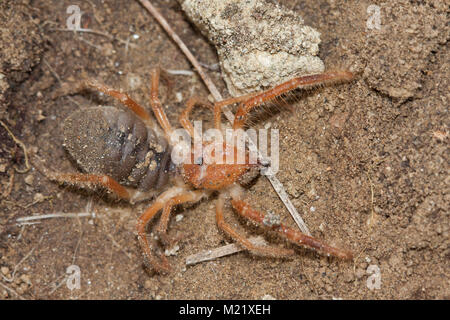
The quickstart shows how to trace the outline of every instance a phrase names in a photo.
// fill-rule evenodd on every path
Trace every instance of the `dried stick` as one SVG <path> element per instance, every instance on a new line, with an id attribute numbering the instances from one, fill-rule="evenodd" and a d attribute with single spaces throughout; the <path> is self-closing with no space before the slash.
<path id="1" fill-rule="evenodd" d="M 56 28 L 52 28 L 54 29 L 50 29 L 50 31 L 73 32 L 75 33 L 77 32 L 88 33 L 97 35 L 102 36 L 114 41 L 114 40 L 119 42 L 128 46 L 137 47 L 135 44 L 131 44 L 129 43 L 125 40 L 118 38 L 115 37 L 108 33 L 96 30 L 90 29 L 86 29 L 82 28 L 76 29 Z"/>
<path id="2" fill-rule="evenodd" d="M 168 34 L 179 47 L 189 60 L 197 71 L 213 96 L 216 101 L 222 101 L 223 99 L 220 93 L 209 77 L 206 74 L 203 70 L 200 64 L 187 47 L 173 30 L 165 19 L 148 0 L 138 0 L 152 15 L 160 24 Z M 302 232 L 308 235 L 311 235 L 304 221 L 290 200 L 282 184 L 275 175 L 266 175 L 275 190 L 297 224 Z M 234 116 L 227 106 L 221 109 L 231 124 L 234 122 Z M 266 163 L 270 162 L 266 159 L 264 159 L 258 149 L 258 157 Z M 255 144 L 250 137 L 250 139 L 248 139 L 250 147 L 254 147 L 256 150 Z"/>
<path id="3" fill-rule="evenodd" d="M 44 237 L 44 235 L 42 235 L 39 240 L 36 246 L 31 249 L 14 267 L 13 272 L 11 276 L 11 278 L 7 278 L 6 276 L 2 275 L 3 279 L 8 282 L 13 282 L 15 278 L 15 275 L 18 269 L 19 265 L 21 265 L 24 261 L 28 259 L 34 251 L 40 244 L 42 241 Z"/>
<path id="4" fill-rule="evenodd" d="M 60 87 L 63 87 L 63 82 L 60 77 L 56 72 L 50 65 L 46 60 L 47 59 L 43 59 L 43 61 L 46 65 L 54 77 L 56 78 L 60 85 Z M 66 97 L 70 100 L 70 101 L 74 103 L 80 108 L 81 108 L 80 104 L 78 104 L 78 102 L 71 97 L 69 96 Z"/>
<path id="5" fill-rule="evenodd" d="M 19 170 L 16 166 L 15 170 L 19 173 L 25 173 L 29 171 L 30 169 L 29 161 L 28 158 L 28 154 L 27 149 L 24 143 L 20 140 L 15 137 L 15 136 L 3 121 L 0 120 L 0 123 L 5 129 L 16 144 L 20 145 L 20 146 L 23 150 L 24 151 L 25 163 L 26 168 L 22 170 Z"/>
<path id="6" fill-rule="evenodd" d="M 79 213 L 56 213 L 39 215 L 23 217 L 16 220 L 19 223 L 27 222 L 30 221 L 47 219 L 56 218 L 73 218 L 86 217 L 90 217 L 95 218 L 95 213 L 83 212 Z"/>
<path id="7" fill-rule="evenodd" d="M 22 300 L 26 300 L 24 298 L 13 289 L 5 285 L 0 282 L 0 286 L 1 286 L 5 289 L 11 292 L 20 299 Z"/>
<path id="8" fill-rule="evenodd" d="M 207 250 L 191 255 L 186 258 L 186 265 L 193 265 L 198 263 L 213 260 L 225 256 L 229 255 L 245 250 L 245 249 L 238 244 L 234 243 L 223 246 L 209 250 Z M 266 245 L 265 240 L 260 236 L 252 237 L 248 240 L 253 244 L 258 245 Z"/>
<path id="9" fill-rule="evenodd" d="M 12 187 L 13 188 L 15 173 L 14 175 L 15 170 L 11 170 L 10 172 L 11 172 L 10 178 L 9 180 L 8 189 L 2 193 L 1 197 L 6 198 L 8 198 L 12 191 Z"/>
<path id="10" fill-rule="evenodd" d="M 195 68 L 213 96 L 216 101 L 221 101 L 222 97 L 220 93 L 211 80 L 203 70 L 200 64 L 187 47 L 174 31 L 165 19 L 148 0 L 138 0 L 152 15 L 169 35 L 173 40 L 179 47 L 189 60 Z"/>

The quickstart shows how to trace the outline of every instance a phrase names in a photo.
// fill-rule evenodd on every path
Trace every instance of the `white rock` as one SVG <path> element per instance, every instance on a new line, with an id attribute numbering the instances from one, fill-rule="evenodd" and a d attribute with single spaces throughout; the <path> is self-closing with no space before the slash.
<path id="1" fill-rule="evenodd" d="M 324 72 L 324 64 L 317 55 L 319 50 L 320 33 L 308 26 L 304 25 L 303 19 L 295 12 L 279 5 L 259 0 L 236 1 L 232 0 L 178 0 L 187 15 L 216 47 L 219 58 L 223 76 L 231 95 L 236 96 L 269 88 L 300 75 Z"/>

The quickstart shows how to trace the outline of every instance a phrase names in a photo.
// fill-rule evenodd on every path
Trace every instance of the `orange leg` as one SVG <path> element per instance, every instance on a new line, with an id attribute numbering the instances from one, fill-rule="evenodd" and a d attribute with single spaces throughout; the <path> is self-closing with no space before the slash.
<path id="1" fill-rule="evenodd" d="M 261 246 L 255 245 L 248 240 L 233 229 L 230 225 L 225 222 L 223 215 L 223 198 L 219 197 L 217 201 L 216 208 L 216 221 L 219 228 L 245 248 L 251 252 L 258 255 L 278 257 L 282 257 L 289 256 L 294 254 L 293 250 L 272 247 L 266 246 Z"/>
<path id="2" fill-rule="evenodd" d="M 208 102 L 200 99 L 196 97 L 191 97 L 187 102 L 186 107 L 180 115 L 179 120 L 180 124 L 182 125 L 184 129 L 186 129 L 191 136 L 192 137 L 194 137 L 194 128 L 192 124 L 189 119 L 190 114 L 194 106 L 203 106 L 212 109 L 212 105 Z"/>
<path id="3" fill-rule="evenodd" d="M 251 208 L 248 204 L 241 200 L 232 200 L 232 205 L 239 214 L 244 217 L 259 224 L 270 228 L 294 244 L 305 246 L 314 249 L 327 255 L 331 255 L 343 259 L 348 260 L 353 259 L 353 255 L 351 251 L 341 249 L 330 246 L 312 237 L 306 235 L 298 231 L 281 224 L 273 224 L 266 216 Z"/>
<path id="4" fill-rule="evenodd" d="M 109 176 L 105 175 L 86 174 L 78 173 L 61 174 L 49 173 L 48 176 L 51 180 L 57 181 L 61 183 L 67 183 L 78 186 L 83 187 L 100 186 L 105 188 L 114 194 L 121 199 L 130 200 L 131 195 L 126 189 L 115 180 Z"/>
<path id="5" fill-rule="evenodd" d="M 156 231 L 161 240 L 167 244 L 169 242 L 167 236 L 167 229 L 171 210 L 173 206 L 188 202 L 197 202 L 205 195 L 204 192 L 198 191 L 190 191 L 174 197 L 169 200 L 165 203 L 161 217 L 158 225 Z"/>
<path id="6" fill-rule="evenodd" d="M 144 108 L 131 99 L 129 95 L 116 90 L 110 88 L 93 80 L 89 80 L 85 83 L 90 87 L 93 88 L 119 100 L 123 104 L 131 110 L 139 117 L 146 122 L 152 122 L 150 115 Z"/>
<path id="7" fill-rule="evenodd" d="M 215 128 L 220 130 L 221 128 L 221 116 L 222 108 L 225 106 L 236 103 L 240 102 L 245 101 L 255 96 L 260 93 L 251 93 L 249 94 L 237 97 L 231 98 L 217 102 L 214 105 L 214 118 Z"/>
<path id="8" fill-rule="evenodd" d="M 170 268 L 167 260 L 164 255 L 160 255 L 160 261 L 153 255 L 146 236 L 146 226 L 160 210 L 164 208 L 165 216 L 164 220 L 168 220 L 171 207 L 176 204 L 180 204 L 185 202 L 196 201 L 200 199 L 204 194 L 201 192 L 186 192 L 184 188 L 174 187 L 160 195 L 150 207 L 139 217 L 137 225 L 138 240 L 144 255 L 144 263 L 149 267 L 153 267 L 158 272 L 169 272 Z M 162 222 L 163 227 L 160 228 L 164 230 L 164 224 L 167 228 L 167 222 Z M 171 205 L 166 205 L 171 202 Z"/>
<path id="9" fill-rule="evenodd" d="M 265 102 L 273 99 L 282 94 L 297 88 L 306 88 L 314 86 L 342 81 L 349 81 L 353 79 L 353 74 L 348 71 L 339 71 L 337 72 L 330 72 L 319 74 L 298 77 L 283 83 L 275 87 L 252 97 L 241 104 L 236 114 L 233 126 L 235 130 L 243 127 L 247 118 L 248 113 L 255 107 L 260 105 Z"/>
<path id="10" fill-rule="evenodd" d="M 163 129 L 166 135 L 169 140 L 173 130 L 171 125 L 163 109 L 160 101 L 158 96 L 159 92 L 159 87 L 160 69 L 156 68 L 151 71 L 151 81 L 150 100 L 151 106 L 154 114 L 160 125 Z"/>

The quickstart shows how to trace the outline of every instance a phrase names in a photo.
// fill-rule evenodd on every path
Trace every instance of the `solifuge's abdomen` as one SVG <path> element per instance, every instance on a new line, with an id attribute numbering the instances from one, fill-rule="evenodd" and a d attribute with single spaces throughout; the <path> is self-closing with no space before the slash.
<path id="1" fill-rule="evenodd" d="M 114 107 L 92 107 L 79 110 L 70 115 L 64 122 L 64 145 L 72 157 L 85 173 L 96 174 L 106 174 L 117 180 L 121 184 L 145 191 L 151 188 L 159 188 L 167 183 L 170 164 L 170 149 L 164 137 L 159 136 L 132 112 Z"/>

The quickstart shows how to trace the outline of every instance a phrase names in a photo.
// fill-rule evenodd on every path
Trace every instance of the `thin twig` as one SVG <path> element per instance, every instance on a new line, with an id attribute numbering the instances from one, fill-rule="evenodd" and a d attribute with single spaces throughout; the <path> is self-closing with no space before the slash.
<path id="1" fill-rule="evenodd" d="M 31 221 L 47 219 L 56 218 L 71 218 L 90 217 L 95 218 L 95 214 L 93 211 L 92 213 L 86 212 L 82 212 L 80 213 L 56 213 L 39 215 L 23 217 L 17 219 L 16 221 L 19 223 Z"/>
<path id="2" fill-rule="evenodd" d="M 174 31 L 165 19 L 148 0 L 138 0 L 152 15 L 169 35 L 173 40 L 179 47 L 189 60 L 195 68 L 213 96 L 216 101 L 221 101 L 222 98 L 220 93 L 211 80 L 203 70 L 199 63 L 187 47 Z"/>
<path id="3" fill-rule="evenodd" d="M 39 245 L 41 243 L 44 236 L 45 235 L 42 235 L 39 240 L 36 246 L 31 249 L 15 266 L 12 273 L 11 278 L 8 279 L 6 276 L 2 275 L 3 279 L 8 282 L 13 282 L 15 278 L 15 275 L 19 266 L 20 265 L 31 256 L 31 255 L 34 251 Z"/>
<path id="4" fill-rule="evenodd" d="M 11 170 L 10 172 L 11 172 L 8 186 L 7 190 L 2 193 L 2 197 L 4 198 L 8 198 L 12 191 L 12 189 L 14 184 L 15 170 Z"/>
<path id="5" fill-rule="evenodd" d="M 20 203 L 16 201 L 11 201 L 3 199 L 2 202 L 3 202 L 12 206 L 21 207 L 19 208 L 26 209 L 35 205 L 35 204 L 40 203 L 46 200 L 49 200 L 53 198 L 53 196 L 46 196 L 41 199 L 38 199 L 31 202 L 25 205 Z"/>
<path id="6" fill-rule="evenodd" d="M 120 246 L 118 242 L 113 238 L 111 234 L 107 233 L 106 233 L 108 238 L 110 239 L 114 246 L 115 246 L 119 249 L 131 260 L 132 260 L 132 259 L 131 255 L 127 252 L 125 250 L 122 246 Z"/>
<path id="7" fill-rule="evenodd" d="M 5 285 L 0 282 L 0 286 L 1 286 L 5 289 L 11 292 L 19 298 L 19 299 L 24 300 L 25 300 L 24 298 L 13 289 Z"/>
<path id="8" fill-rule="evenodd" d="M 21 230 L 16 240 L 17 241 L 19 241 L 21 239 L 26 226 L 24 225 L 22 225 L 21 228 Z"/>
<path id="9" fill-rule="evenodd" d="M 160 24 L 190 61 L 201 77 L 210 92 L 216 101 L 222 101 L 223 99 L 220 93 L 212 81 L 203 70 L 200 64 L 187 47 L 173 30 L 165 19 L 148 0 L 138 0 L 152 15 Z M 290 200 L 282 184 L 275 175 L 266 175 L 273 187 L 297 224 L 302 232 L 308 235 L 311 235 L 305 223 L 295 207 Z M 234 116 L 227 106 L 221 109 L 230 123 L 234 123 Z M 249 147 L 258 150 L 258 156 L 262 161 L 264 163 L 269 163 L 268 159 L 264 158 L 256 147 L 256 145 L 253 140 L 249 137 Z"/>
<path id="10" fill-rule="evenodd" d="M 102 48 L 96 45 L 81 37 L 78 37 L 79 40 L 86 43 L 87 45 L 91 46 L 100 51 L 102 51 Z"/>
<path id="11" fill-rule="evenodd" d="M 75 265 L 76 255 L 78 251 L 82 238 L 83 234 L 83 229 L 81 227 L 81 222 L 77 216 L 77 220 L 79 224 L 80 228 L 80 233 L 79 238 L 72 257 L 72 265 Z"/>
<path id="12" fill-rule="evenodd" d="M 68 277 L 69 276 L 65 274 L 61 276 L 62 280 L 54 286 L 52 290 L 50 291 L 48 295 L 51 295 L 52 294 L 58 289 L 65 283 L 66 283 Z"/>
<path id="13" fill-rule="evenodd" d="M 25 163 L 26 168 L 22 170 L 19 170 L 16 166 L 15 170 L 19 173 L 25 173 L 29 171 L 30 169 L 29 161 L 28 158 L 28 154 L 27 149 L 24 143 L 20 140 L 15 137 L 15 136 L 3 121 L 0 120 L 0 123 L 5 129 L 16 144 L 20 145 L 20 146 L 23 150 L 24 151 Z"/>
<path id="14" fill-rule="evenodd" d="M 96 21 L 100 26 L 102 23 L 98 17 L 97 16 L 96 9 L 96 5 L 94 4 L 89 0 L 87 0 L 91 6 L 93 11 L 93 15 Z"/>
<path id="15" fill-rule="evenodd" d="M 44 197 L 35 200 L 30 203 L 27 204 L 22 207 L 25 209 L 26 209 L 30 207 L 36 205 L 34 204 L 40 203 L 47 200 L 50 200 L 54 197 L 52 196 L 42 196 Z"/>
<path id="16" fill-rule="evenodd" d="M 370 184 L 371 196 L 371 216 L 369 219 L 369 228 L 371 231 L 375 216 L 374 207 L 374 190 L 372 180 L 369 174 L 369 172 L 366 173 L 366 174 Z"/>
<path id="17" fill-rule="evenodd" d="M 56 72 L 50 65 L 46 60 L 44 57 L 43 61 L 47 66 L 54 77 L 56 78 L 60 85 L 60 87 L 63 87 L 63 82 L 60 77 Z M 80 108 L 81 108 L 80 104 L 78 104 L 78 102 L 71 97 L 69 96 L 67 96 L 68 99 L 74 103 Z"/>
<path id="18" fill-rule="evenodd" d="M 23 222 L 19 224 L 16 225 L 24 227 L 25 226 L 29 226 L 34 225 L 41 224 L 41 222 Z M 19 240 L 18 238 L 17 240 Z"/>
<path id="19" fill-rule="evenodd" d="M 108 33 L 96 30 L 90 29 L 86 29 L 82 28 L 76 29 L 56 28 L 52 28 L 54 29 L 50 29 L 50 31 L 54 31 L 71 32 L 75 32 L 73 33 L 79 32 L 88 33 L 103 36 L 111 40 L 114 40 L 126 45 L 136 48 L 137 46 L 136 44 L 128 43 L 127 44 L 127 40 L 122 40 L 124 39 L 117 38 Z"/>
<path id="20" fill-rule="evenodd" d="M 203 67 L 212 71 L 220 71 L 219 64 L 220 63 L 216 63 L 211 65 L 205 63 L 199 62 L 199 64 Z"/>
<path id="21" fill-rule="evenodd" d="M 166 72 L 172 75 L 181 75 L 190 76 L 194 75 L 194 72 L 193 72 L 189 70 L 175 70 L 169 69 L 167 70 L 166 71 Z"/>
<path id="22" fill-rule="evenodd" d="M 186 258 L 186 265 L 193 265 L 198 263 L 213 260 L 225 256 L 229 255 L 245 250 L 245 249 L 238 244 L 234 243 L 223 246 L 209 250 L 207 250 L 191 255 Z M 266 245 L 265 240 L 260 236 L 256 236 L 258 237 L 253 237 L 249 238 L 250 242 L 256 245 Z"/>

